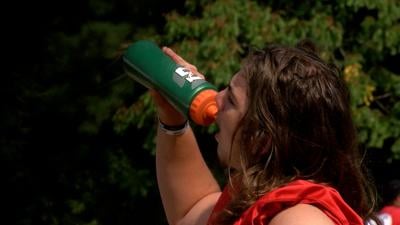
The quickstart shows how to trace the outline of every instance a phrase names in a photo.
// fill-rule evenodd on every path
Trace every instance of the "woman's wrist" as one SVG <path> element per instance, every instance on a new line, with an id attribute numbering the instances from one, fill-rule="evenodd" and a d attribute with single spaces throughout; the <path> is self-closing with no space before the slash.
<path id="1" fill-rule="evenodd" d="M 169 135 L 176 136 L 182 135 L 186 131 L 189 126 L 189 124 L 188 120 L 185 120 L 184 122 L 177 124 L 175 123 L 173 123 L 177 125 L 170 125 L 166 123 L 164 123 L 159 117 L 158 122 L 159 120 L 159 126 L 160 130 Z"/>

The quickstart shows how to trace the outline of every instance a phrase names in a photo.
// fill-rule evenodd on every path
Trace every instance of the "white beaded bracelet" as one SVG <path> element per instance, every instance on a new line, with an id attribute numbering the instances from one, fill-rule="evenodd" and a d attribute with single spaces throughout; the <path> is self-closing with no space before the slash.
<path id="1" fill-rule="evenodd" d="M 165 133 L 169 135 L 176 136 L 182 135 L 186 130 L 189 126 L 189 123 L 187 119 L 184 124 L 176 126 L 170 126 L 165 124 L 159 120 L 159 128 Z"/>

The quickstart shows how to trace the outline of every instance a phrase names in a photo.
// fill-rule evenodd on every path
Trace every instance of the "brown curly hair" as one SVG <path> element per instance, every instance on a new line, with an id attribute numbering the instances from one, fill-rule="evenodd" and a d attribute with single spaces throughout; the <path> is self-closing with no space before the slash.
<path id="1" fill-rule="evenodd" d="M 218 215 L 217 224 L 232 224 L 250 205 L 267 192 L 294 179 L 305 179 L 320 183 L 326 183 L 337 189 L 349 205 L 364 219 L 372 215 L 373 207 L 375 203 L 375 193 L 373 187 L 368 180 L 362 162 L 358 146 L 355 127 L 352 120 L 349 102 L 349 93 L 345 84 L 341 79 L 337 67 L 326 63 L 316 54 L 314 45 L 308 41 L 303 41 L 295 47 L 271 45 L 261 50 L 253 51 L 245 60 L 241 70 L 248 84 L 247 98 L 250 99 L 247 113 L 239 123 L 240 132 L 236 132 L 240 139 L 240 152 L 242 168 L 232 173 L 230 177 L 235 185 L 240 182 L 240 186 L 233 185 L 236 194 L 226 209 Z"/>

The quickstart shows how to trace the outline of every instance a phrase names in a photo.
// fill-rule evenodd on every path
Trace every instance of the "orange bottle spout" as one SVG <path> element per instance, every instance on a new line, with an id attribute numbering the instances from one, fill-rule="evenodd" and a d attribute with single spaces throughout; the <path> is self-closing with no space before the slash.
<path id="1" fill-rule="evenodd" d="M 218 109 L 216 105 L 217 104 L 211 104 L 207 107 L 205 115 L 206 119 L 213 121 L 211 123 L 214 121 L 215 121 L 218 111 Z"/>
<path id="2" fill-rule="evenodd" d="M 189 112 L 191 118 L 196 124 L 200 125 L 207 126 L 214 122 L 215 121 L 218 110 L 217 105 L 215 99 L 217 93 L 216 91 L 211 89 L 206 89 L 208 90 L 204 90 L 197 95 L 192 101 Z"/>

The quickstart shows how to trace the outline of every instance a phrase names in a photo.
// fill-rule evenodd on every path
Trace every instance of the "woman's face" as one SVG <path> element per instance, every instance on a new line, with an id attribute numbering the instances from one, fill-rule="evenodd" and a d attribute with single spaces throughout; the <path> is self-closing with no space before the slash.
<path id="1" fill-rule="evenodd" d="M 218 156 L 223 166 L 230 166 L 234 168 L 240 168 L 239 151 L 239 139 L 241 130 L 239 129 L 233 138 L 239 122 L 246 113 L 248 104 L 247 91 L 247 84 L 240 70 L 231 80 L 229 86 L 217 94 L 216 99 L 217 105 L 219 110 L 218 111 L 216 122 L 219 128 L 219 132 L 215 136 L 218 143 Z"/>

